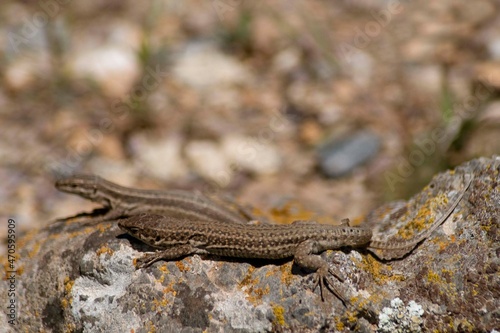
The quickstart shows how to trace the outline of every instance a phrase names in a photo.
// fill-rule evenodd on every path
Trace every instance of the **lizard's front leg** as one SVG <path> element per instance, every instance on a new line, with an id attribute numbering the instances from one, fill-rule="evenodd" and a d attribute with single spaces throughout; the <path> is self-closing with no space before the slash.
<path id="1" fill-rule="evenodd" d="M 143 256 L 137 259 L 136 264 L 136 268 L 144 268 L 149 266 L 155 262 L 159 260 L 171 260 L 180 258 L 191 254 L 196 253 L 196 249 L 192 245 L 188 244 L 183 244 L 181 245 L 174 246 L 162 251 L 160 250 L 156 252 L 143 255 Z"/>
<path id="2" fill-rule="evenodd" d="M 315 271 L 315 283 L 313 288 L 313 292 L 319 284 L 321 297 L 324 302 L 323 290 L 325 282 L 332 293 L 335 295 L 345 304 L 345 298 L 337 287 L 336 289 L 333 283 L 329 278 L 329 274 L 333 275 L 341 282 L 345 280 L 345 278 L 340 271 L 335 271 L 318 255 L 312 254 L 319 252 L 319 247 L 317 242 L 313 240 L 306 240 L 298 245 L 294 254 L 294 261 L 297 265 Z"/>

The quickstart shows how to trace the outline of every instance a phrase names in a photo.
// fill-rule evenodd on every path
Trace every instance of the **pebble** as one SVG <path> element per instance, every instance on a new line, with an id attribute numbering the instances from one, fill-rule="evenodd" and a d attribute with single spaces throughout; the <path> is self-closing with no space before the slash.
<path id="1" fill-rule="evenodd" d="M 179 178 L 187 176 L 188 169 L 181 155 L 181 147 L 182 143 L 181 139 L 175 136 L 170 136 L 162 138 L 157 138 L 153 139 L 140 134 L 131 138 L 130 144 L 132 152 L 136 159 L 137 164 L 136 166 L 146 173 L 151 175 L 159 179 L 167 181 L 175 180 Z"/>
<path id="2" fill-rule="evenodd" d="M 380 138 L 371 132 L 362 131 L 353 134 L 343 139 L 326 142 L 323 146 L 319 148 L 318 153 L 319 163 L 321 171 L 326 175 L 333 178 L 341 177 L 346 175 L 357 167 L 365 163 L 375 156 L 379 150 L 381 142 Z"/>
<path id="3" fill-rule="evenodd" d="M 476 78 L 483 83 L 487 85 L 492 86 L 497 89 L 500 89 L 500 63 L 492 61 L 487 61 L 479 64 L 475 66 Z"/>
<path id="4" fill-rule="evenodd" d="M 274 56 L 272 65 L 274 69 L 279 73 L 287 73 L 291 72 L 296 69 L 299 68 L 300 64 L 301 56 L 299 51 L 295 48 L 288 48 L 281 51 Z"/>
<path id="5" fill-rule="evenodd" d="M 140 73 L 140 65 L 133 49 L 117 45 L 106 45 L 100 47 L 86 50 L 79 52 L 70 59 L 67 66 L 69 71 L 74 78 L 79 79 L 89 79 L 97 83 L 103 91 L 109 97 L 117 97 L 121 98 L 130 93 Z"/>
<path id="6" fill-rule="evenodd" d="M 125 160 L 119 160 L 111 158 L 105 157 L 96 157 L 90 161 L 89 160 L 88 167 L 91 173 L 96 174 L 108 180 L 116 183 L 120 185 L 125 186 L 133 187 L 137 184 L 135 182 L 137 171 L 133 164 L 129 163 Z"/>
<path id="7" fill-rule="evenodd" d="M 487 46 L 489 53 L 493 61 L 494 60 L 500 60 L 500 36 L 496 36 L 495 38 L 492 38 L 492 40 L 488 41 Z"/>
<path id="8" fill-rule="evenodd" d="M 230 167 L 230 162 L 226 157 L 219 144 L 215 142 L 207 140 L 193 140 L 186 145 L 185 152 L 186 156 L 196 171 L 205 178 L 209 179 L 217 183 L 218 186 L 225 187 L 230 183 L 233 173 Z"/>
<path id="9" fill-rule="evenodd" d="M 6 85 L 9 89 L 17 91 L 26 90 L 31 86 L 42 78 L 47 76 L 50 71 L 50 61 L 48 56 L 41 51 L 38 56 L 32 55 L 31 57 L 27 56 L 21 57 L 15 60 L 6 67 L 4 77 Z"/>
<path id="10" fill-rule="evenodd" d="M 277 148 L 270 142 L 256 138 L 236 135 L 231 135 L 223 138 L 222 146 L 226 156 L 238 167 L 258 175 L 268 175 L 277 173 L 280 169 L 282 164 L 280 155 Z"/>
<path id="11" fill-rule="evenodd" d="M 250 78 L 248 70 L 236 59 L 219 51 L 212 43 L 204 42 L 195 42 L 189 44 L 174 62 L 173 69 L 173 74 L 177 79 L 194 88 L 200 89 L 211 88 L 216 89 L 223 85 L 237 84 L 245 82 Z"/>
<path id="12" fill-rule="evenodd" d="M 442 85 L 442 70 L 441 66 L 437 65 L 423 65 L 419 66 L 413 66 L 406 68 L 407 76 L 412 85 L 420 91 L 434 94 L 441 93 Z"/>

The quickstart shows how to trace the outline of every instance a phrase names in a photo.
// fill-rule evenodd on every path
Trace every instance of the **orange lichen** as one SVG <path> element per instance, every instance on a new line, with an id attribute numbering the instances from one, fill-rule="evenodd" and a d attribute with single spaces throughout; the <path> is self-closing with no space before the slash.
<path id="1" fill-rule="evenodd" d="M 305 209 L 301 203 L 295 202 L 289 202 L 283 206 L 279 208 L 275 208 L 271 209 L 270 213 L 270 217 L 275 223 L 284 224 L 288 224 L 294 221 L 299 220 L 310 220 L 315 219 L 319 221 L 322 218 L 318 218 L 315 212 L 311 211 Z"/>
<path id="2" fill-rule="evenodd" d="M 162 265 L 157 268 L 165 274 L 169 274 L 170 272 L 167 267 L 166 265 Z"/>
<path id="3" fill-rule="evenodd" d="M 180 261 L 176 261 L 175 264 L 179 270 L 180 272 L 184 272 L 189 270 L 190 269 L 186 266 L 182 260 Z"/>
<path id="4" fill-rule="evenodd" d="M 257 288 L 256 286 L 259 282 L 259 278 L 253 278 L 252 275 L 255 269 L 254 267 L 249 267 L 247 274 L 240 283 L 239 286 L 241 289 L 245 290 L 247 295 L 246 298 L 247 300 L 256 305 L 261 303 L 262 296 L 269 294 L 270 290 L 269 284 L 264 288 Z"/>
<path id="5" fill-rule="evenodd" d="M 165 275 L 163 274 L 157 279 L 155 280 L 159 283 L 163 283 L 165 278 Z"/>
<path id="6" fill-rule="evenodd" d="M 250 266 L 247 272 L 247 274 L 242 280 L 240 283 L 240 286 L 245 286 L 254 282 L 256 282 L 256 279 L 252 279 L 252 274 L 255 270 L 255 268 L 251 266 Z"/>
<path id="7" fill-rule="evenodd" d="M 174 288 L 176 281 L 171 281 L 167 286 L 163 288 L 163 294 L 170 293 L 175 297 L 177 294 L 177 293 Z"/>
<path id="8" fill-rule="evenodd" d="M 96 251 L 96 255 L 99 256 L 102 254 L 107 254 L 111 256 L 114 252 L 114 251 L 105 245 L 103 245 Z"/>
<path id="9" fill-rule="evenodd" d="M 281 277 L 280 279 L 283 284 L 290 285 L 291 282 L 293 278 L 293 275 L 291 271 L 292 263 L 290 262 L 279 266 L 279 269 L 281 273 Z"/>
<path id="10" fill-rule="evenodd" d="M 40 242 L 35 242 L 32 247 L 30 253 L 29 251 L 28 255 L 30 258 L 34 258 L 38 253 L 40 249 L 41 245 Z"/>

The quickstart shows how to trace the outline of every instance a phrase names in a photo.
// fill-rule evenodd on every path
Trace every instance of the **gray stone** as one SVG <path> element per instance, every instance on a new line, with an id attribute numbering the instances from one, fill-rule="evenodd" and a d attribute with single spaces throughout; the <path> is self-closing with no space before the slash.
<path id="1" fill-rule="evenodd" d="M 357 167 L 369 161 L 378 151 L 380 147 L 380 138 L 374 134 L 369 132 L 358 132 L 340 140 L 336 140 L 325 143 L 318 151 L 319 164 L 321 169 L 324 174 L 330 177 L 341 177 L 347 174 Z"/>

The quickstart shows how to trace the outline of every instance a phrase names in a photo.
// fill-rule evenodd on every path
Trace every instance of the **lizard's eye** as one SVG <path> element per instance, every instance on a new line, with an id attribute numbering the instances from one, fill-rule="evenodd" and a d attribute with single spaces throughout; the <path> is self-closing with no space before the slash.
<path id="1" fill-rule="evenodd" d="M 130 232 L 134 234 L 137 234 L 139 232 L 139 228 L 135 227 L 130 227 L 129 229 L 129 233 Z"/>

